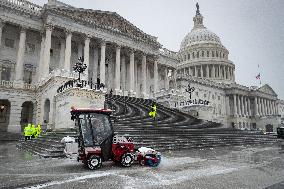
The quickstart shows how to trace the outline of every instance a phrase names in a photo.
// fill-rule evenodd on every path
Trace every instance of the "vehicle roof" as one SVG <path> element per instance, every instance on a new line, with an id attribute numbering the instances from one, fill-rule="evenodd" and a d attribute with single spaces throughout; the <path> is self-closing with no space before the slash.
<path id="1" fill-rule="evenodd" d="M 112 113 L 112 110 L 110 109 L 102 109 L 86 108 L 75 108 L 71 110 L 71 113 L 99 113 L 108 114 Z"/>

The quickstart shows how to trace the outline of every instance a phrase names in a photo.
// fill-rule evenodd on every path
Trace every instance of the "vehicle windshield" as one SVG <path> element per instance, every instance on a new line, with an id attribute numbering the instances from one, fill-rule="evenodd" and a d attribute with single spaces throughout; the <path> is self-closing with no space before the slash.
<path id="1" fill-rule="evenodd" d="M 103 114 L 92 113 L 90 114 L 84 114 L 80 115 L 80 121 L 82 132 L 84 142 L 84 146 L 92 146 L 99 145 L 109 136 L 113 133 L 109 120 L 107 115 Z"/>

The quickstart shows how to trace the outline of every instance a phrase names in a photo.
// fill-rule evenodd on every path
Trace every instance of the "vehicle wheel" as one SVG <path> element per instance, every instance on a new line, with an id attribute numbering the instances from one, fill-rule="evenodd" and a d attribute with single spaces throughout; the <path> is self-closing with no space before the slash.
<path id="1" fill-rule="evenodd" d="M 130 153 L 126 153 L 122 155 L 121 161 L 121 165 L 125 167 L 129 167 L 133 164 L 134 160 L 134 155 Z"/>
<path id="2" fill-rule="evenodd" d="M 87 161 L 87 165 L 89 169 L 94 170 L 100 168 L 102 164 L 102 160 L 100 156 L 92 155 L 92 157 L 91 155 Z"/>
<path id="3" fill-rule="evenodd" d="M 151 167 L 156 167 L 160 164 L 161 160 L 161 156 L 156 156 L 156 161 L 154 161 L 150 159 L 146 160 L 146 164 Z"/>
<path id="4" fill-rule="evenodd" d="M 144 158 L 140 160 L 139 163 L 142 167 L 143 166 L 145 165 L 145 162 Z"/>

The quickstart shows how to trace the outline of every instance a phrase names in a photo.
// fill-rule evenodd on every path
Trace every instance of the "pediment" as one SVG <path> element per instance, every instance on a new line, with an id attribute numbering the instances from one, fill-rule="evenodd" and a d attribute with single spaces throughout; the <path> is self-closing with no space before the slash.
<path id="1" fill-rule="evenodd" d="M 88 23 L 105 29 L 109 29 L 113 31 L 127 35 L 129 35 L 134 38 L 142 40 L 145 40 L 150 42 L 155 43 L 158 45 L 157 38 L 145 33 L 115 12 L 96 10 L 78 8 L 68 7 L 50 7 L 47 9 L 54 11 L 58 14 L 66 16 L 78 21 L 88 22 Z"/>
<path id="2" fill-rule="evenodd" d="M 277 96 L 277 95 L 273 89 L 267 84 L 265 84 L 265 85 L 259 88 L 258 91 L 261 92 L 275 96 Z"/>

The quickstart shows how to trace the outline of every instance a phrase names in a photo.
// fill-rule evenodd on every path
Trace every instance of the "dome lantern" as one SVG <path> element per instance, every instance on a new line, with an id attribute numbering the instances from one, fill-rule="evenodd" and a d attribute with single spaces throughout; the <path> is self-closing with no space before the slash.
<path id="1" fill-rule="evenodd" d="M 194 24 L 194 28 L 192 29 L 201 28 L 205 28 L 203 24 L 203 17 L 200 13 L 199 9 L 199 5 L 200 4 L 196 3 L 196 8 L 197 8 L 195 17 L 193 18 Z"/>

